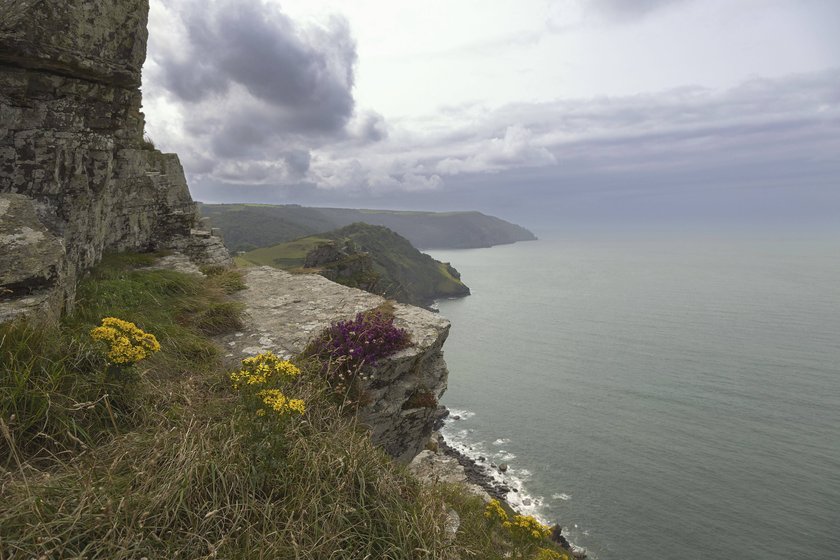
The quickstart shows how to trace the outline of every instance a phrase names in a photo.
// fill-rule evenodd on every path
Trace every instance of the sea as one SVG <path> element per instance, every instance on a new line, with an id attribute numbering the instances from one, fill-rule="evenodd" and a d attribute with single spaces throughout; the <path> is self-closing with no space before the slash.
<path id="1" fill-rule="evenodd" d="M 443 352 L 451 374 L 443 403 L 452 411 L 442 432 L 451 445 L 478 460 L 514 489 L 509 499 L 518 509 L 563 527 L 566 536 L 597 560 L 840 559 L 840 238 L 731 235 L 624 236 L 577 237 L 569 236 L 481 249 L 427 251 L 457 268 L 473 294 L 467 298 L 438 301 L 437 308 L 453 324 Z"/>

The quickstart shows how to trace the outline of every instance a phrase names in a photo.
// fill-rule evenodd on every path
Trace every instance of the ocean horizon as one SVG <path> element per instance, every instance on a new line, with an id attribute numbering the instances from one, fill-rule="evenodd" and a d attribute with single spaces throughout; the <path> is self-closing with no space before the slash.
<path id="1" fill-rule="evenodd" d="M 439 312 L 453 323 L 444 351 L 450 371 L 449 388 L 442 401 L 452 412 L 442 432 L 449 443 L 486 466 L 506 464 L 507 472 L 489 469 L 517 491 L 509 495 L 512 505 L 545 521 L 561 523 L 568 538 L 599 560 L 641 560 L 652 555 L 690 560 L 720 556 L 739 558 L 834 558 L 840 550 L 840 369 L 840 288 L 836 238 L 828 236 L 764 239 L 759 236 L 677 236 L 655 238 L 629 235 L 542 240 L 483 249 L 428 251 L 432 256 L 457 268 L 474 295 L 463 299 L 438 301 Z"/>

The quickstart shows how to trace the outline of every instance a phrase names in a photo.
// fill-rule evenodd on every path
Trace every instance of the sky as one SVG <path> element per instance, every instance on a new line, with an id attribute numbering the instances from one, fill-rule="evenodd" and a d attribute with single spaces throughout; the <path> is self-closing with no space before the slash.
<path id="1" fill-rule="evenodd" d="M 530 226 L 624 227 L 633 225 L 823 227 L 840 224 L 840 32 L 840 2 L 832 0 L 431 0 L 420 2 L 371 0 L 152 0 L 143 88 L 147 133 L 160 149 L 179 153 L 194 198 L 206 202 L 247 202 L 428 210 L 478 210 Z"/>

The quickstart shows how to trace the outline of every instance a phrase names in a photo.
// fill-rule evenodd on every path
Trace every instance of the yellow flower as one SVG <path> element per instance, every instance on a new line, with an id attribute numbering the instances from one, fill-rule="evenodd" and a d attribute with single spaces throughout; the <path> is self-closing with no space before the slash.
<path id="1" fill-rule="evenodd" d="M 533 560 L 568 560 L 568 556 L 564 553 L 554 550 L 546 548 L 539 548 Z"/>
<path id="2" fill-rule="evenodd" d="M 290 379 L 300 374 L 299 368 L 287 360 L 283 360 L 269 351 L 255 356 L 247 358 L 242 361 L 243 368 L 238 371 L 231 373 L 230 377 L 233 387 L 237 390 L 246 385 L 263 386 L 274 380 L 281 381 Z"/>
<path id="3" fill-rule="evenodd" d="M 508 516 L 505 510 L 503 509 L 499 500 L 493 499 L 485 506 L 484 515 L 487 519 L 500 522 L 504 525 L 508 523 Z"/>
<path id="4" fill-rule="evenodd" d="M 278 389 L 266 389 L 257 393 L 257 397 L 261 399 L 263 403 L 275 412 L 279 414 L 284 414 L 287 412 L 294 412 L 300 414 L 305 413 L 305 406 L 304 401 L 297 399 L 289 399 Z"/>
<path id="5" fill-rule="evenodd" d="M 160 350 L 160 346 L 155 336 L 140 329 L 133 323 L 112 317 L 102 318 L 101 326 L 95 328 L 90 331 L 90 335 L 93 340 L 106 342 L 109 346 L 109 351 L 107 355 L 109 361 L 116 364 L 131 364 L 141 361 L 153 353 Z"/>
<path id="6" fill-rule="evenodd" d="M 531 540 L 536 541 L 540 541 L 548 537 L 551 533 L 550 528 L 540 522 L 532 516 L 515 515 L 512 520 L 503 522 L 503 527 L 510 531 L 513 537 L 525 541 Z"/>

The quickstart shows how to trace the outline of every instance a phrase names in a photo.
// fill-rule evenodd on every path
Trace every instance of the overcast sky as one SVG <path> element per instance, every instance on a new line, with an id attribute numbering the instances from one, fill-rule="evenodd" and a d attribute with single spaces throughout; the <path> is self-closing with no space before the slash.
<path id="1" fill-rule="evenodd" d="M 840 0 L 426 0 L 422 2 L 371 0 L 152 0 L 143 91 L 148 133 L 160 148 L 180 154 L 195 199 L 211 202 L 243 201 L 441 210 L 477 209 L 528 225 L 569 224 L 837 224 L 840 218 Z"/>

